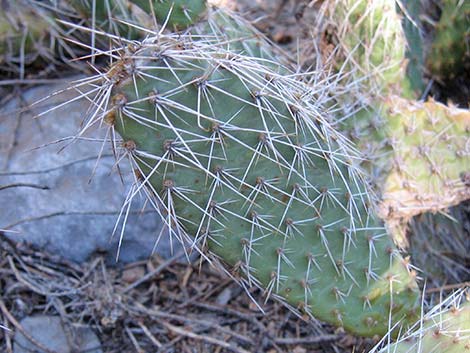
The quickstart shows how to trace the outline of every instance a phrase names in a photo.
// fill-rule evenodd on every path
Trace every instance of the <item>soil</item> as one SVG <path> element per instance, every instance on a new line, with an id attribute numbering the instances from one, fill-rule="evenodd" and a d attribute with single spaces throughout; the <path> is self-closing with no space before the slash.
<path id="1" fill-rule="evenodd" d="M 315 352 L 367 352 L 374 342 L 354 337 L 338 331 L 327 325 L 297 317 L 279 303 L 270 301 L 263 306 L 264 314 L 233 280 L 206 263 L 201 264 L 197 259 L 187 265 L 177 261 L 178 255 L 166 261 L 158 257 L 120 267 L 108 267 L 104 257 L 97 256 L 79 265 L 21 243 L 13 244 L 0 235 L 0 286 L 2 293 L 0 300 L 0 323 L 11 331 L 0 329 L 0 352 L 12 352 L 13 340 L 11 332 L 20 329 L 19 323 L 24 317 L 35 314 L 60 315 L 62 322 L 91 327 L 97 333 L 102 345 L 103 352 L 111 353 L 132 352 L 270 352 L 294 352 L 298 353 Z M 251 292 L 252 297 L 261 297 L 261 293 Z"/>

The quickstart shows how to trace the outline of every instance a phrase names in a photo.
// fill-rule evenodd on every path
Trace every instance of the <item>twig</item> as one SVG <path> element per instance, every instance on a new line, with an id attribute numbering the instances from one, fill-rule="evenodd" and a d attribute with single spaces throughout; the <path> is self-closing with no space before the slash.
<path id="1" fill-rule="evenodd" d="M 43 174 L 50 173 L 58 170 L 65 169 L 76 164 L 89 162 L 90 161 L 95 161 L 97 158 L 97 156 L 93 156 L 81 159 L 71 162 L 60 165 L 59 166 L 41 170 L 25 171 L 16 171 L 0 172 L 0 176 L 11 176 L 24 175 Z M 111 154 L 104 154 L 100 157 L 102 158 L 113 157 L 113 155 Z"/>
<path id="2" fill-rule="evenodd" d="M 0 82 L 0 86 L 17 85 L 23 84 L 26 85 L 30 85 L 43 84 L 48 83 L 46 84 L 55 83 L 65 83 L 70 81 L 67 79 L 11 79 L 9 80 L 1 80 Z"/>
<path id="3" fill-rule="evenodd" d="M 0 328 L 6 330 L 6 331 L 10 331 L 11 333 L 11 331 L 8 327 L 4 326 L 1 324 L 0 323 Z"/>
<path id="4" fill-rule="evenodd" d="M 143 353 L 145 352 L 140 346 L 137 340 L 131 331 L 128 326 L 125 326 L 125 330 L 133 345 L 137 353 Z"/>
<path id="5" fill-rule="evenodd" d="M 9 327 L 5 326 L 0 324 L 0 328 L 6 330 L 4 331 L 8 331 L 3 335 L 5 336 L 5 340 L 7 353 L 13 353 L 13 346 L 12 344 L 10 335 L 12 331 Z M 6 324 L 4 325 L 8 325 L 8 320 L 4 317 L 6 316 L 2 315 L 3 321 Z"/>
<path id="6" fill-rule="evenodd" d="M 43 215 L 39 216 L 26 218 L 15 222 L 4 227 L 7 230 L 16 226 L 26 223 L 55 217 L 62 216 L 111 216 L 121 213 L 117 210 L 115 211 L 61 211 Z M 134 211 L 130 212 L 131 214 L 154 213 L 157 211 L 153 210 L 146 210 L 144 211 Z"/>
<path id="7" fill-rule="evenodd" d="M 180 251 L 175 255 L 159 265 L 159 266 L 152 271 L 148 273 L 141 278 L 132 283 L 124 289 L 122 293 L 125 294 L 127 293 L 141 284 L 147 281 L 160 273 L 178 259 L 184 254 L 184 251 Z"/>
<path id="8" fill-rule="evenodd" d="M 153 344 L 159 348 L 163 347 L 162 346 L 162 343 L 155 338 L 155 337 L 150 331 L 142 322 L 138 322 L 138 326 L 141 328 L 144 333 L 150 340 Z"/>
<path id="9" fill-rule="evenodd" d="M 13 260 L 11 256 L 7 257 L 10 267 L 14 273 L 17 280 L 26 286 L 32 291 L 43 296 L 48 297 L 56 297 L 63 296 L 76 295 L 80 291 L 90 286 L 90 283 L 84 283 L 81 287 L 70 289 L 72 290 L 57 292 L 52 292 L 46 288 L 43 287 L 36 283 L 34 285 L 32 282 L 25 279 L 15 265 Z"/>
<path id="10" fill-rule="evenodd" d="M 274 338 L 275 343 L 280 344 L 288 345 L 295 344 L 314 344 L 326 342 L 336 341 L 343 337 L 342 335 L 330 334 L 327 334 L 323 335 L 310 337 L 294 338 Z"/>
<path id="11" fill-rule="evenodd" d="M 30 183 L 14 183 L 12 184 L 11 184 L 0 186 L 0 190 L 2 190 L 15 187 L 26 187 L 40 189 L 44 190 L 48 190 L 50 189 L 49 187 L 45 185 L 41 185 Z"/>
<path id="12" fill-rule="evenodd" d="M 261 332 L 266 332 L 267 330 L 265 326 L 252 315 L 240 312 L 241 311 L 236 310 L 226 307 L 221 307 L 215 304 L 212 304 L 195 302 L 193 304 L 194 306 L 206 309 L 217 312 L 220 312 L 224 314 L 233 315 L 245 320 L 254 324 L 259 328 Z"/>
<path id="13" fill-rule="evenodd" d="M 217 339 L 208 336 L 202 335 L 197 334 L 190 331 L 185 330 L 185 329 L 171 324 L 162 320 L 160 323 L 168 329 L 173 332 L 180 335 L 213 344 L 224 348 L 237 353 L 249 353 L 249 352 L 239 347 L 234 346 L 227 342 L 221 341 Z"/>
<path id="14" fill-rule="evenodd" d="M 470 287 L 470 281 L 466 281 L 468 282 L 463 282 L 455 284 L 452 284 L 434 288 L 428 288 L 424 291 L 427 293 L 433 293 L 437 292 L 446 291 L 454 289 L 462 288 L 466 287 Z"/>
<path id="15" fill-rule="evenodd" d="M 211 321 L 191 318 L 191 317 L 174 314 L 157 310 L 148 309 L 141 304 L 136 302 L 135 306 L 142 311 L 144 311 L 148 316 L 163 318 L 169 320 L 175 320 L 186 323 L 191 324 L 195 324 L 209 328 L 212 328 L 236 338 L 241 342 L 252 345 L 254 344 L 253 340 L 229 329 L 223 327 Z"/>

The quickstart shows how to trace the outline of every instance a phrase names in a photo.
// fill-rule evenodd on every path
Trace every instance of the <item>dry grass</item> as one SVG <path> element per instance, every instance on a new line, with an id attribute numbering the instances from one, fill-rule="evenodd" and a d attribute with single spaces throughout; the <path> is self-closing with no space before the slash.
<path id="1" fill-rule="evenodd" d="M 74 326 L 89 326 L 98 334 L 104 352 L 294 352 L 366 352 L 373 342 L 335 331 L 331 327 L 296 317 L 278 303 L 270 301 L 264 306 L 265 314 L 261 313 L 238 285 L 206 263 L 201 266 L 197 259 L 190 264 L 179 261 L 177 256 L 165 261 L 157 257 L 122 267 L 108 266 L 102 257 L 98 256 L 83 264 L 77 265 L 22 244 L 13 244 L 2 235 L 0 239 L 0 286 L 2 294 L 0 298 L 0 324 L 5 327 L 0 330 L 0 351 L 10 353 L 13 345 L 13 335 L 15 331 L 23 331 L 19 323 L 23 317 L 36 314 L 59 315 L 64 322 Z"/>

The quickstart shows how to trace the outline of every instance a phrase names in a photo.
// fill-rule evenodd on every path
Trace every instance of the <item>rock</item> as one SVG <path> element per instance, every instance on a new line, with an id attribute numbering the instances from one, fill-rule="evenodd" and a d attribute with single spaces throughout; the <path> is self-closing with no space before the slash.
<path id="1" fill-rule="evenodd" d="M 30 336 L 44 348 L 59 353 L 85 352 L 92 353 L 102 353 L 101 345 L 97 337 L 91 329 L 87 328 L 77 328 L 72 331 L 68 330 L 64 327 L 60 318 L 55 316 L 44 316 L 32 316 L 24 318 L 20 323 L 26 333 Z M 14 353 L 28 353 L 32 352 L 39 353 L 44 353 L 46 352 L 26 338 L 22 333 L 17 331 L 14 338 Z"/>
<path id="2" fill-rule="evenodd" d="M 102 353 L 101 344 L 98 338 L 94 332 L 90 328 L 84 327 L 75 328 L 75 345 L 76 349 L 72 352 Z"/>
<path id="3" fill-rule="evenodd" d="M 101 145 L 99 141 L 89 139 L 102 138 L 105 127 L 99 132 L 85 136 L 89 141 L 78 140 L 62 149 L 77 132 L 89 103 L 83 98 L 34 120 L 34 115 L 77 96 L 77 92 L 71 90 L 48 99 L 21 113 L 22 108 L 64 87 L 57 85 L 32 88 L 0 109 L 0 197 L 2 201 L 2 210 L 0 214 L 0 229 L 6 229 L 5 236 L 18 241 L 25 241 L 53 253 L 76 262 L 83 262 L 95 252 L 105 252 L 110 262 L 114 263 L 120 238 L 120 227 L 112 240 L 111 235 L 121 207 L 134 179 L 128 162 L 124 159 L 120 169 L 124 184 L 116 171 L 114 157 L 109 146 L 104 147 L 103 154 L 91 182 L 89 182 Z M 125 263 L 147 258 L 151 255 L 162 226 L 157 214 L 148 206 L 141 212 L 145 197 L 134 197 L 122 241 L 119 261 Z M 170 244 L 165 234 L 160 241 L 157 251 L 163 258 L 171 257 Z M 174 253 L 180 250 L 175 243 Z M 60 139 L 66 140 L 59 143 L 52 143 Z"/>

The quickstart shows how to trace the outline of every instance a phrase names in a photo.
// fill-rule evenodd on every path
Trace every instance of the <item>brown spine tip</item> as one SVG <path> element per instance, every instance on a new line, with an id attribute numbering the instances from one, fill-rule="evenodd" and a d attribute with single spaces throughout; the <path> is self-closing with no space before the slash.
<path id="1" fill-rule="evenodd" d="M 116 114 L 115 110 L 112 110 L 105 115 L 104 120 L 105 123 L 111 126 L 114 126 L 116 121 Z"/>
<path id="2" fill-rule="evenodd" d="M 163 187 L 167 189 L 172 189 L 175 185 L 173 180 L 171 179 L 167 179 L 163 181 Z"/>
<path id="3" fill-rule="evenodd" d="M 122 93 L 118 93 L 114 95 L 111 100 L 112 100 L 112 104 L 115 109 L 120 109 L 124 107 L 127 104 L 128 100 L 126 96 Z"/>
<path id="4" fill-rule="evenodd" d="M 159 94 L 158 90 L 152 89 L 148 94 L 149 101 L 153 104 L 157 104 L 158 100 L 158 96 Z"/>
<path id="5" fill-rule="evenodd" d="M 142 173 L 139 169 L 135 168 L 137 169 L 134 169 L 134 174 L 137 180 L 141 181 L 145 178 L 144 177 Z"/>
<path id="6" fill-rule="evenodd" d="M 134 151 L 137 147 L 136 142 L 132 140 L 128 140 L 124 142 L 123 143 L 123 147 L 127 150 L 131 152 Z"/>
<path id="7" fill-rule="evenodd" d="M 107 72 L 106 77 L 113 83 L 117 85 L 130 78 L 134 74 L 135 70 L 135 61 L 131 58 L 123 58 L 113 65 Z"/>

